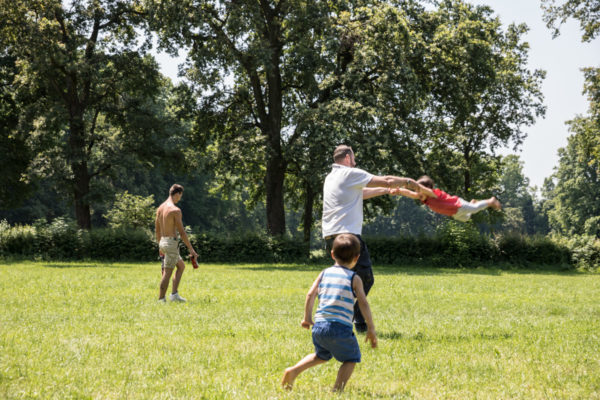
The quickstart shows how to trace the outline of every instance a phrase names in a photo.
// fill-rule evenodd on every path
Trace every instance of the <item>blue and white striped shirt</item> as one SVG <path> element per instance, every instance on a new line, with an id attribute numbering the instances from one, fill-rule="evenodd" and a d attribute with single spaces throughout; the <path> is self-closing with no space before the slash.
<path id="1" fill-rule="evenodd" d="M 352 282 L 355 272 L 347 268 L 337 265 L 335 265 L 324 270 L 318 287 L 318 292 L 319 304 L 315 316 L 315 322 L 337 322 L 351 326 L 354 312 L 354 307 L 355 295 L 352 288 Z"/>

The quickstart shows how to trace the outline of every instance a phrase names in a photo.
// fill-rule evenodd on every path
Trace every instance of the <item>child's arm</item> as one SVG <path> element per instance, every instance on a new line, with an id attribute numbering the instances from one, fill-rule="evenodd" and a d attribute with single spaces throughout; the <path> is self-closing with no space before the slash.
<path id="1" fill-rule="evenodd" d="M 366 298 L 363 285 L 362 280 L 358 275 L 354 275 L 354 278 L 352 284 L 353 290 L 356 295 L 360 310 L 367 324 L 367 328 L 366 341 L 370 341 L 373 348 L 377 347 L 377 339 L 373 320 L 371 312 L 370 307 Z"/>
<path id="2" fill-rule="evenodd" d="M 392 189 L 385 187 L 366 187 L 364 188 L 363 189 L 363 200 L 383 195 L 391 194 Z"/>
<path id="3" fill-rule="evenodd" d="M 421 195 L 420 194 L 408 189 L 400 188 L 396 188 L 391 190 L 391 194 L 396 195 L 400 195 L 414 199 L 420 200 L 421 199 Z"/>
<path id="4" fill-rule="evenodd" d="M 322 276 L 322 272 L 315 281 L 306 296 L 304 311 L 304 316 L 301 325 L 304 329 L 309 329 L 314 323 L 312 319 L 312 312 L 313 308 L 318 292 L 318 286 Z"/>
<path id="5" fill-rule="evenodd" d="M 423 194 L 428 197 L 437 198 L 437 196 L 433 191 L 433 190 L 418 183 L 416 184 L 420 187 L 418 189 L 419 193 Z"/>

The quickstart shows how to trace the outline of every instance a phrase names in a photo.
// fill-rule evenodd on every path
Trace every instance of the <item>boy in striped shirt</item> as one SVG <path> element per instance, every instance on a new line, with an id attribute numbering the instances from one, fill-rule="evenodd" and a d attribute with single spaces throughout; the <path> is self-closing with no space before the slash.
<path id="1" fill-rule="evenodd" d="M 321 272 L 313 284 L 306 297 L 304 315 L 301 326 L 306 329 L 312 327 L 312 336 L 315 352 L 305 357 L 295 365 L 286 369 L 281 383 L 284 388 L 291 389 L 295 378 L 306 369 L 326 362 L 334 357 L 342 363 L 339 369 L 333 391 L 342 391 L 353 372 L 356 363 L 361 361 L 361 355 L 357 340 L 353 332 L 353 326 L 354 302 L 356 298 L 367 325 L 366 341 L 370 341 L 372 348 L 377 347 L 377 340 L 371 312 L 364 290 L 361 278 L 352 270 L 356 264 L 360 254 L 360 243 L 354 234 L 340 234 L 334 239 L 331 254 L 335 264 Z M 312 314 L 313 306 L 317 295 L 319 300 L 318 308 L 313 323 Z"/>

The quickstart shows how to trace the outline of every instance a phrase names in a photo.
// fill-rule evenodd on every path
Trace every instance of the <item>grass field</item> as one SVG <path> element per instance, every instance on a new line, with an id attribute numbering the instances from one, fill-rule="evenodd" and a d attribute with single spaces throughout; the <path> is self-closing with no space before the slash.
<path id="1" fill-rule="evenodd" d="M 329 398 L 339 363 L 333 361 L 304 372 L 297 380 L 292 392 L 284 392 L 278 385 L 284 369 L 313 351 L 309 331 L 300 328 L 305 294 L 321 267 L 298 265 L 201 265 L 199 270 L 187 269 L 179 291 L 189 302 L 160 304 L 156 301 L 160 271 L 159 264 L 52 263 L 0 263 L 0 398 L 5 399 L 128 399 L 299 399 Z M 600 275 L 552 272 L 510 272 L 491 269 L 463 270 L 375 267 L 375 286 L 369 297 L 380 342 L 378 349 L 369 349 L 359 335 L 363 357 L 343 394 L 334 396 L 341 399 L 382 398 L 417 399 L 600 399 Z"/>

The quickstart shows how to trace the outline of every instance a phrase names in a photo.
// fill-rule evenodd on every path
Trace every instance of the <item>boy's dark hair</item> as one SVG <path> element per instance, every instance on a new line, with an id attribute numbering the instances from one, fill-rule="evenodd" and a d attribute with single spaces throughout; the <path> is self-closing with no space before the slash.
<path id="1" fill-rule="evenodd" d="M 182 185 L 177 184 L 173 184 L 170 189 L 169 191 L 169 195 L 172 196 L 179 193 L 183 193 L 184 189 Z"/>
<path id="2" fill-rule="evenodd" d="M 342 160 L 346 157 L 347 154 L 351 154 L 353 149 L 349 146 L 345 145 L 338 145 L 334 151 L 333 156 L 334 162 L 338 162 Z"/>
<path id="3" fill-rule="evenodd" d="M 350 264 L 356 256 L 360 254 L 360 243 L 358 239 L 355 235 L 349 234 L 341 234 L 336 236 L 334 240 L 332 245 L 333 255 L 336 261 L 341 264 L 344 265 Z"/>
<path id="4" fill-rule="evenodd" d="M 434 187 L 434 182 L 429 176 L 425 175 L 418 178 L 417 183 L 418 183 L 428 188 L 433 189 Z"/>

